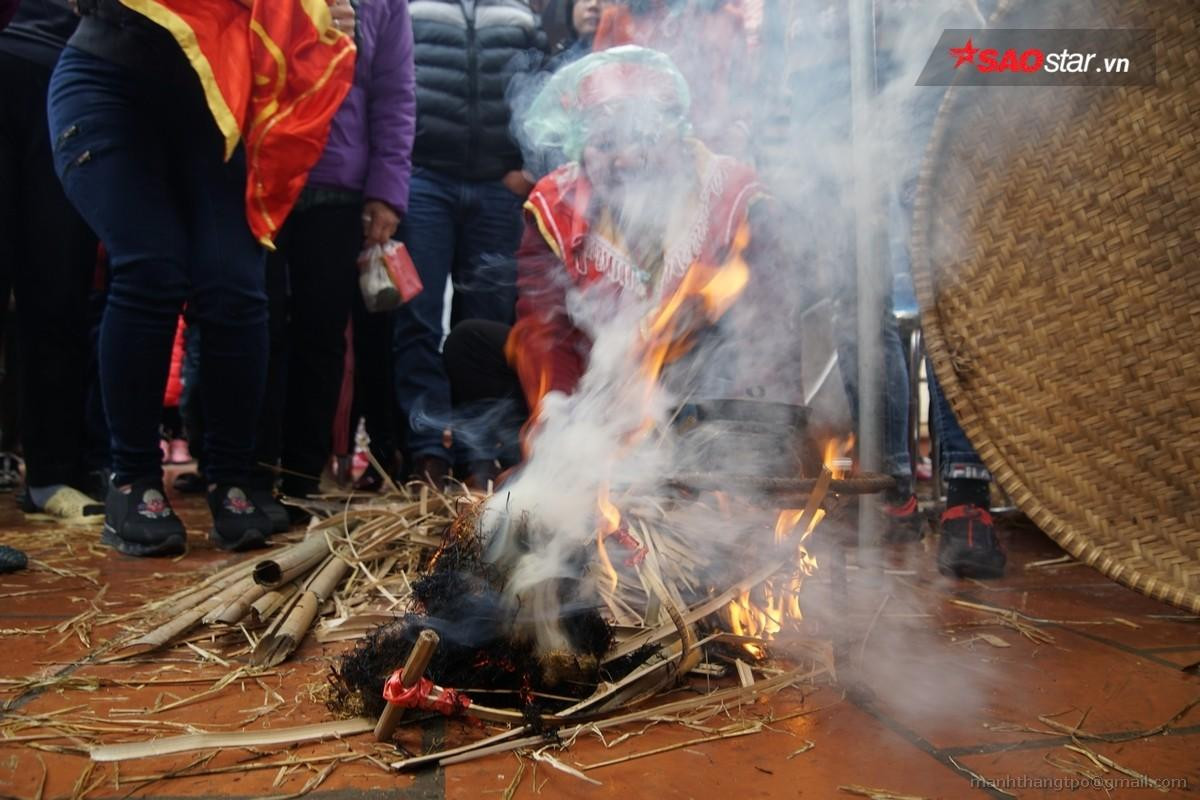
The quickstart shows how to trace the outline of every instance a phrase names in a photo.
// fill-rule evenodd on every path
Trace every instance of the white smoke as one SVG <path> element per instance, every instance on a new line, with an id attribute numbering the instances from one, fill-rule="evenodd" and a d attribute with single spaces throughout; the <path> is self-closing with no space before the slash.
<path id="1" fill-rule="evenodd" d="M 760 299 L 735 307 L 723 321 L 721 335 L 701 343 L 667 382 L 649 382 L 640 370 L 641 322 L 654 304 L 627 294 L 616 308 L 609 296 L 569 293 L 568 310 L 575 324 L 587 332 L 593 346 L 584 376 L 572 395 L 550 394 L 542 405 L 529 459 L 488 503 L 481 521 L 492 560 L 508 574 L 508 598 L 537 630 L 543 652 L 564 645 L 555 620 L 537 616 L 555 608 L 529 603 L 555 581 L 580 577 L 579 553 L 594 552 L 597 530 L 597 499 L 603 485 L 619 507 L 623 498 L 661 495 L 665 478 L 704 466 L 704 437 L 686 438 L 671 434 L 671 419 L 680 403 L 714 394 L 805 403 L 798 357 L 804 340 L 829 339 L 829 314 L 806 315 L 854 267 L 852 246 L 854 159 L 867 159 L 883 199 L 872 222 L 896 236 L 895 199 L 912 182 L 928 140 L 929 124 L 943 89 L 914 85 L 944 27 L 980 26 L 980 11 L 971 0 L 932 0 L 891 7 L 887 22 L 887 66 L 872 106 L 871 129 L 855 132 L 850 129 L 849 63 L 843 4 L 830 4 L 810 13 L 798 12 L 782 36 L 764 29 L 760 52 L 742 51 L 734 60 L 735 71 L 721 70 L 704 43 L 706 16 L 677 15 L 670 54 L 685 77 L 702 76 L 714 85 L 692 85 L 694 132 L 753 160 L 773 197 L 769 219 L 776 232 L 769 244 L 780 257 L 758 259 L 747 296 Z M 735 532 L 723 516 L 690 513 L 687 525 L 696 553 L 716 552 Z M 663 229 L 671 226 L 673 176 L 662 175 L 654 204 Z M 749 531 L 773 516 L 772 502 L 759 497 L 764 518 L 739 521 L 737 528 Z M 747 474 L 759 473 L 759 464 L 745 463 L 740 465 Z M 729 578 L 740 577 L 741 564 L 731 563 Z M 656 175 L 647 174 L 640 182 L 654 188 Z M 644 127 L 646 121 L 630 118 L 631 128 Z"/>

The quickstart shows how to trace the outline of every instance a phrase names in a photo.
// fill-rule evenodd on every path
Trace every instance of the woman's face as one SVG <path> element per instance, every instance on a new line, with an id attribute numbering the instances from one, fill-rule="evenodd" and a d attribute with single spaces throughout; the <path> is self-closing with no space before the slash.
<path id="1" fill-rule="evenodd" d="M 579 37 L 592 37 L 596 32 L 605 3 L 600 0 L 576 0 L 572 12 L 572 24 Z"/>

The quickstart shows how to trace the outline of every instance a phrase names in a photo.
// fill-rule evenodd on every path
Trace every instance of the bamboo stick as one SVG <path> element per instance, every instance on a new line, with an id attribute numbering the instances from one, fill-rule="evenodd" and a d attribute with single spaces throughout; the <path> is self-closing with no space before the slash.
<path id="1" fill-rule="evenodd" d="M 808 524 L 828 492 L 833 476 L 830 466 L 823 465 L 820 474 L 814 487 L 808 498 L 802 513 L 793 530 L 798 529 L 801 523 Z"/>
<path id="2" fill-rule="evenodd" d="M 235 624 L 244 618 L 250 611 L 253 604 L 269 591 L 267 587 L 257 584 L 252 584 L 244 593 L 216 613 L 214 621 L 230 625 Z M 206 622 L 211 621 L 206 618 Z"/>
<path id="3" fill-rule="evenodd" d="M 375 721 L 360 717 L 351 719 L 288 728 L 224 733 L 203 733 L 164 738 L 147 741 L 98 746 L 90 750 L 91 760 L 99 762 L 118 761 L 178 753 L 196 749 L 250 747 L 290 744 L 354 735 L 371 731 Z"/>
<path id="4" fill-rule="evenodd" d="M 258 561 L 253 568 L 253 577 L 255 582 L 270 589 L 276 588 L 306 573 L 328 556 L 330 551 L 328 541 L 323 533 L 311 533 L 303 541 L 278 553 L 275 557 Z"/>
<path id="5" fill-rule="evenodd" d="M 760 583 L 782 568 L 786 561 L 786 556 L 759 569 L 728 588 L 720 594 L 688 610 L 683 616 L 685 623 L 689 625 L 715 612 L 729 604 L 741 592 L 746 591 Z M 674 622 L 670 622 L 646 632 L 626 639 L 611 650 L 604 658 L 602 663 L 608 663 L 631 653 L 646 645 L 658 642 L 677 634 L 678 630 Z"/>
<path id="6" fill-rule="evenodd" d="M 321 606 L 333 593 L 350 568 L 348 563 L 340 557 L 328 556 L 326 562 L 308 582 L 304 589 L 280 615 L 277 621 L 259 641 L 251 656 L 251 663 L 257 666 L 275 666 L 291 655 L 313 624 Z"/>
<path id="7" fill-rule="evenodd" d="M 636 721 L 654 718 L 711 705 L 738 705 L 752 702 L 759 697 L 770 694 L 807 677 L 798 667 L 747 688 L 736 687 L 711 693 L 701 697 L 672 702 L 608 718 L 567 727 L 558 731 L 559 738 L 568 741 L 577 734 L 588 729 L 601 730 Z M 545 742 L 544 736 L 539 735 L 493 743 L 473 749 L 458 748 L 452 755 L 450 751 L 411 758 L 396 762 L 391 765 L 393 769 L 404 770 L 435 760 L 442 767 Z"/>
<path id="8" fill-rule="evenodd" d="M 401 684 L 404 689 L 408 689 L 415 685 L 423 675 L 440 642 L 438 634 L 429 628 L 421 631 L 402 669 Z M 375 739 L 380 742 L 389 741 L 407 709 L 389 702 L 381 714 L 374 730 Z"/>
<path id="9" fill-rule="evenodd" d="M 274 612 L 290 600 L 300 588 L 296 582 L 292 582 L 267 592 L 252 604 L 251 613 L 254 620 L 258 622 L 266 621 Z"/>

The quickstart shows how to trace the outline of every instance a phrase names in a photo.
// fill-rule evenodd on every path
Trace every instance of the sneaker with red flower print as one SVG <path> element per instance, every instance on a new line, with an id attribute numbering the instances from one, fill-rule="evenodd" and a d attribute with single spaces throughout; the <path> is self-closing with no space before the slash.
<path id="1" fill-rule="evenodd" d="M 213 519 L 213 527 L 209 539 L 218 547 L 225 550 L 240 551 L 263 547 L 272 531 L 272 522 L 264 512 L 256 506 L 243 488 L 229 485 L 219 485 L 209 491 L 207 500 Z"/>
<path id="2" fill-rule="evenodd" d="M 948 507 L 941 517 L 941 534 L 938 552 L 938 565 L 940 573 L 953 577 L 982 579 L 1003 577 L 1007 557 L 996 536 L 992 517 L 987 510 L 971 504 Z"/>

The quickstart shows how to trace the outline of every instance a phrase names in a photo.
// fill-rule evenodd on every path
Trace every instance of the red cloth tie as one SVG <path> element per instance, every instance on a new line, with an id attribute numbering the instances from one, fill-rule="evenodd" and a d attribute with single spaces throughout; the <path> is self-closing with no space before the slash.
<path id="1" fill-rule="evenodd" d="M 382 694 L 383 698 L 390 704 L 408 709 L 431 710 L 449 716 L 465 711 L 471 705 L 471 700 L 465 695 L 453 689 L 438 687 L 429 678 L 421 677 L 409 688 L 404 687 L 402 681 L 403 669 L 396 669 L 385 683 Z M 429 696 L 436 692 L 434 697 Z"/>

